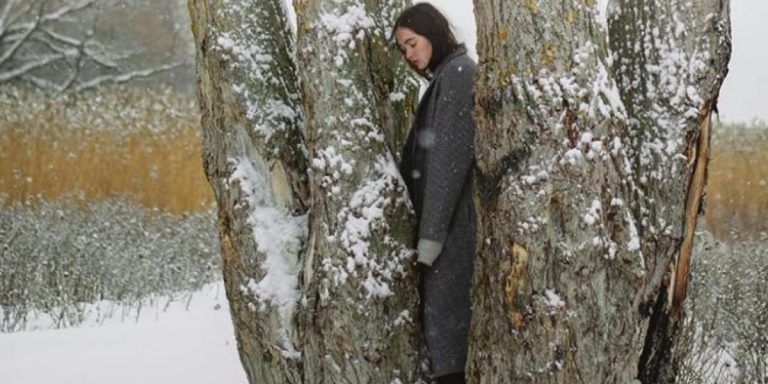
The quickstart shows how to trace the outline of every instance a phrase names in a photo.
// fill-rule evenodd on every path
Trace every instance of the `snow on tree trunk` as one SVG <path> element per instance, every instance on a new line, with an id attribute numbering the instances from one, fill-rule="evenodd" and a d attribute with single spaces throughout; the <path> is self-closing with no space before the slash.
<path id="1" fill-rule="evenodd" d="M 219 214 L 218 224 L 223 253 L 223 272 L 242 363 L 251 383 L 301 383 L 301 361 L 294 317 L 300 294 L 299 279 L 300 259 L 305 247 L 308 229 L 309 186 L 306 171 L 308 165 L 302 130 L 303 121 L 293 47 L 293 39 L 282 0 L 236 1 L 190 0 L 189 5 L 197 49 L 198 95 L 202 113 L 203 139 L 203 158 L 206 174 L 215 193 Z"/>
<path id="2" fill-rule="evenodd" d="M 476 93 L 478 128 L 476 142 L 478 163 L 477 198 L 479 229 L 473 292 L 473 313 L 468 374 L 472 382 L 491 383 L 627 383 L 639 378 L 649 384 L 675 378 L 669 355 L 670 343 L 659 342 L 658 332 L 674 337 L 673 329 L 660 326 L 663 318 L 671 324 L 681 318 L 691 241 L 701 201 L 707 157 L 709 122 L 731 51 L 728 1 L 620 0 L 609 3 L 609 28 L 597 21 L 595 1 L 490 1 L 475 1 L 480 62 Z M 648 380 L 649 361 L 668 372 Z"/>
<path id="3" fill-rule="evenodd" d="M 622 91 L 622 99 L 631 115 L 630 130 L 634 133 L 631 156 L 634 167 L 635 184 L 639 185 L 636 209 L 645 224 L 641 230 L 651 233 L 646 243 L 658 244 L 647 252 L 671 254 L 672 260 L 668 277 L 660 289 L 655 285 L 647 285 L 641 311 L 651 316 L 643 352 L 640 359 L 638 378 L 645 383 L 673 383 L 677 369 L 675 339 L 682 321 L 697 217 L 701 209 L 709 155 L 711 114 L 716 105 L 719 90 L 726 73 L 730 50 L 729 1 L 706 1 L 693 3 L 682 1 L 637 2 L 624 0 L 609 21 L 611 48 L 621 60 L 615 63 L 616 77 Z M 671 234 L 657 232 L 654 228 L 663 228 L 663 223 L 670 227 Z M 666 246 L 662 238 L 672 238 L 674 243 Z"/>
<path id="4" fill-rule="evenodd" d="M 241 360 L 251 383 L 364 383 L 415 382 L 421 375 L 416 314 L 418 297 L 412 259 L 412 215 L 405 187 L 398 173 L 392 151 L 401 149 L 418 84 L 399 61 L 399 53 L 388 44 L 389 25 L 406 3 L 400 0 L 376 1 L 297 2 L 299 62 L 295 58 L 295 44 L 283 0 L 189 0 L 197 49 L 198 93 L 202 111 L 204 164 L 219 207 L 219 227 L 224 259 L 224 274 Z"/>
<path id="5" fill-rule="evenodd" d="M 419 375 L 419 353 L 416 315 L 418 296 L 412 258 L 413 226 L 407 194 L 390 149 L 402 145 L 409 111 L 408 102 L 413 102 L 416 83 L 398 63 L 399 54 L 388 41 L 392 21 L 406 4 L 401 0 L 375 1 L 325 1 L 304 0 L 296 2 L 298 21 L 298 51 L 310 155 L 311 206 L 309 247 L 303 275 L 303 298 L 300 327 L 303 334 L 305 379 L 307 383 L 413 383 Z"/>

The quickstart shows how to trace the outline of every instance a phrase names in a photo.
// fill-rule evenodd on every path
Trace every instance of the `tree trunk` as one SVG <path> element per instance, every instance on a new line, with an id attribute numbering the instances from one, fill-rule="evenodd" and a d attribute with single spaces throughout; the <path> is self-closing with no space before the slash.
<path id="1" fill-rule="evenodd" d="M 675 326 L 681 317 L 691 246 L 705 179 L 710 117 L 727 70 L 730 48 L 729 1 L 709 0 L 699 2 L 622 0 L 611 2 L 608 29 L 595 22 L 595 2 L 523 1 L 475 1 L 481 64 L 476 90 L 478 129 L 477 134 L 479 243 L 474 280 L 469 375 L 474 383 L 627 383 L 639 378 L 644 383 L 674 382 L 675 365 L 669 358 Z"/>
<path id="2" fill-rule="evenodd" d="M 219 207 L 219 226 L 224 262 L 224 276 L 241 359 L 250 383 L 410 383 L 421 377 L 416 313 L 418 298 L 411 256 L 412 218 L 405 187 L 397 171 L 392 151 L 401 147 L 418 84 L 397 61 L 399 54 L 387 44 L 390 23 L 406 3 L 400 0 L 378 1 L 298 2 L 300 71 L 294 56 L 295 44 L 283 0 L 188 0 L 197 49 L 198 94 L 202 112 L 204 165 Z"/>
<path id="3" fill-rule="evenodd" d="M 219 229 L 223 253 L 224 277 L 241 360 L 251 383 L 301 383 L 301 361 L 293 313 L 300 295 L 298 283 L 299 262 L 307 236 L 307 215 L 309 203 L 306 150 L 301 129 L 303 122 L 293 49 L 293 39 L 281 0 L 220 2 L 208 0 L 190 0 L 189 5 L 197 49 L 198 94 L 202 113 L 203 141 L 203 158 L 206 174 L 215 193 L 219 215 Z"/>
<path id="4" fill-rule="evenodd" d="M 412 221 L 407 194 L 389 148 L 401 145 L 409 112 L 404 101 L 413 101 L 414 83 L 402 83 L 408 77 L 396 63 L 399 53 L 387 44 L 390 24 L 405 4 L 402 0 L 376 1 L 327 1 L 303 0 L 296 3 L 298 16 L 299 58 L 305 110 L 307 114 L 306 128 L 312 161 L 310 176 L 312 213 L 308 254 L 303 275 L 304 310 L 299 316 L 305 351 L 304 367 L 307 383 L 367 383 L 414 382 L 418 375 L 418 351 L 416 319 L 418 298 L 412 263 Z M 390 134 L 389 146 L 385 132 Z"/>

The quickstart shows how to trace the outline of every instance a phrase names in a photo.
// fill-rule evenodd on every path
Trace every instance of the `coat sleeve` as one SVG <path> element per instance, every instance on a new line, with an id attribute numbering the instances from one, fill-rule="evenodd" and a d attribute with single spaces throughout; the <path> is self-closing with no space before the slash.
<path id="1" fill-rule="evenodd" d="M 474 65 L 456 65 L 452 64 L 441 76 L 439 86 L 435 101 L 434 114 L 428 127 L 430 131 L 426 146 L 425 180 L 423 206 L 419 227 L 419 238 L 434 241 L 443 244 L 447 236 L 453 216 L 470 173 L 474 159 L 474 144 L 475 122 L 472 113 L 474 103 L 473 94 Z"/>

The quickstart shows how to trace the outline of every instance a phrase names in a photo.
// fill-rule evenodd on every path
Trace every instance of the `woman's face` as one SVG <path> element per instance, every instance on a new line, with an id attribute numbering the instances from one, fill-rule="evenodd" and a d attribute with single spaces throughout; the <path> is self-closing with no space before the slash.
<path id="1" fill-rule="evenodd" d="M 396 29 L 395 35 L 397 43 L 404 57 L 412 66 L 420 71 L 424 71 L 428 66 L 430 62 L 432 54 L 432 45 L 427 38 L 414 32 L 410 29 L 405 27 L 400 27 Z"/>

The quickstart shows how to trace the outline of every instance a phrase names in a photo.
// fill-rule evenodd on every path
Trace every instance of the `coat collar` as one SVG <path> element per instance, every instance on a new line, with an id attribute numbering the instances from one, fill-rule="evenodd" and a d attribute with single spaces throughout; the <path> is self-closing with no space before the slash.
<path id="1" fill-rule="evenodd" d="M 433 72 L 427 71 L 427 77 L 430 81 L 440 75 L 444 70 L 447 64 L 454 60 L 456 58 L 463 55 L 467 55 L 467 49 L 465 44 L 459 44 L 456 49 L 443 60 Z"/>

